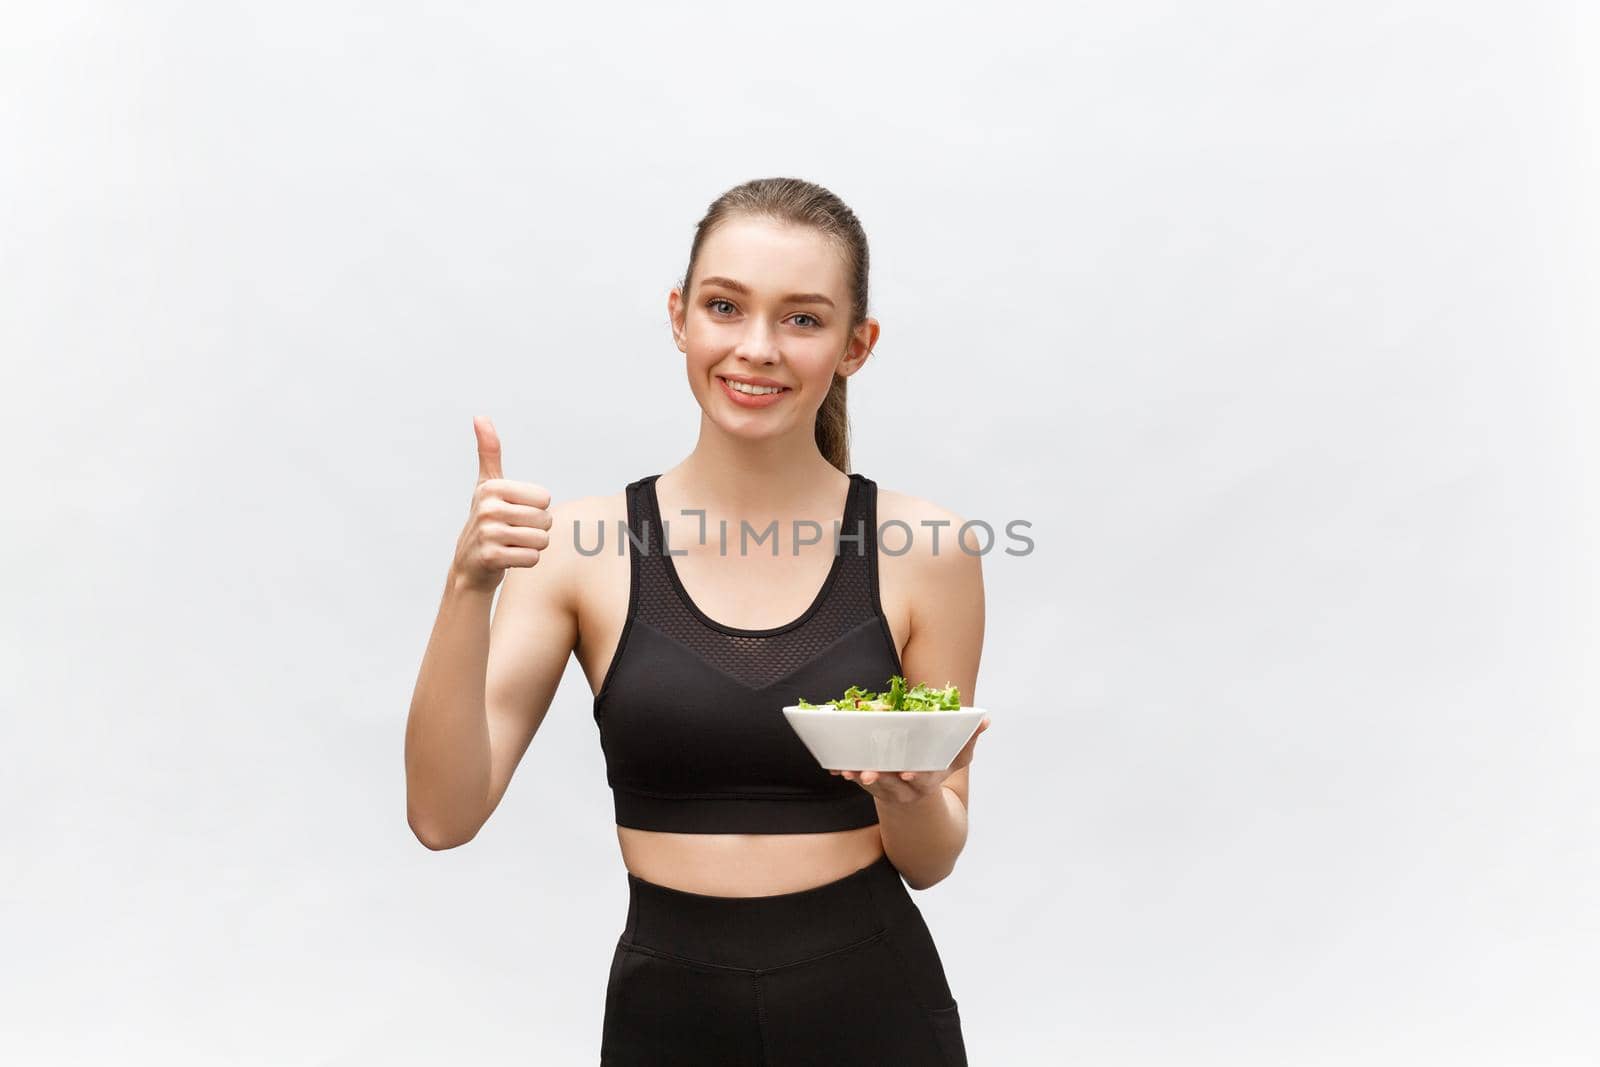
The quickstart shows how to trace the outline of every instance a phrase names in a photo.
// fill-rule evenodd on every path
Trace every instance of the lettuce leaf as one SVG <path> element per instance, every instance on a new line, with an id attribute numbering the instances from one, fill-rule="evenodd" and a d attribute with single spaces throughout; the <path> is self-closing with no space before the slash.
<path id="1" fill-rule="evenodd" d="M 888 688 L 881 692 L 869 691 L 854 685 L 848 687 L 842 697 L 817 704 L 810 703 L 804 697 L 797 697 L 796 706 L 806 709 L 832 708 L 842 710 L 906 711 L 957 710 L 961 708 L 959 689 L 953 683 L 939 689 L 922 683 L 907 688 L 903 676 L 895 675 L 888 680 Z"/>

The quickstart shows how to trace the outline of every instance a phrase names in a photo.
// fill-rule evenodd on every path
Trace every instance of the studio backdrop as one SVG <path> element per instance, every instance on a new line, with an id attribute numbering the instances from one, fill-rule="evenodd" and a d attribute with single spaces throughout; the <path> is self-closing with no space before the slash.
<path id="1" fill-rule="evenodd" d="M 1105 3 L 1061 5 L 428 5 L 412 3 L 9 3 L 0 13 L 0 450 L 5 488 L 1 628 L 0 1061 L 10 1064 L 492 1065 L 596 1063 L 607 968 L 628 897 L 587 682 L 574 662 L 493 819 L 464 847 L 432 852 L 407 827 L 402 745 L 409 698 L 477 472 L 472 416 L 496 420 L 507 478 L 543 484 L 557 500 L 613 493 L 689 453 L 700 418 L 665 312 L 705 206 L 751 177 L 799 176 L 838 193 L 867 229 L 877 353 L 850 385 L 853 466 L 882 485 L 993 525 L 977 701 L 993 714 L 971 767 L 970 838 L 951 876 L 915 897 L 940 945 L 974 1065 L 1590 1064 L 1600 1059 L 1595 514 L 1596 14 L 1570 3 Z"/>

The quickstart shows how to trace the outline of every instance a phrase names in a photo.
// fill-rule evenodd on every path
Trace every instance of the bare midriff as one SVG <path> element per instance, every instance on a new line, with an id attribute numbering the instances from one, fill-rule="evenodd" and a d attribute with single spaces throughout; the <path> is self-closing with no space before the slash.
<path id="1" fill-rule="evenodd" d="M 659 885 L 703 895 L 735 897 L 765 896 L 806 890 L 843 878 L 875 862 L 885 854 L 878 824 L 843 831 L 793 834 L 691 834 L 651 831 L 619 826 L 617 832 L 625 867 L 636 877 Z"/>

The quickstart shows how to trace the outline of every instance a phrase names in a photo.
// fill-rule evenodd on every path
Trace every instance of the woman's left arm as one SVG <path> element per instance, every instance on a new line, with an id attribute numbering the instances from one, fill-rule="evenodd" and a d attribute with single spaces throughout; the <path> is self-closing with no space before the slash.
<path id="1" fill-rule="evenodd" d="M 916 560 L 908 639 L 901 657 L 906 685 L 957 686 L 964 706 L 976 706 L 975 690 L 985 623 L 981 546 L 969 529 L 963 539 L 964 549 L 954 543 L 953 531 L 959 530 L 964 520 L 943 512 L 951 525 L 935 528 L 943 535 L 934 543 L 927 526 L 919 527 L 919 536 L 929 542 L 910 553 Z M 874 795 L 886 854 L 912 889 L 926 889 L 949 876 L 966 841 L 970 767 L 977 739 L 989 724 L 988 716 L 946 770 L 907 772 L 865 770 L 834 772 L 856 782 Z"/>

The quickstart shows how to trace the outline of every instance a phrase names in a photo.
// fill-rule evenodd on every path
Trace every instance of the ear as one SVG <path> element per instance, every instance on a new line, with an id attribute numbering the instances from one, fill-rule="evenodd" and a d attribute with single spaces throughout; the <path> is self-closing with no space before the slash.
<path id="1" fill-rule="evenodd" d="M 680 288 L 674 287 L 669 293 L 668 302 L 669 322 L 676 346 L 681 351 L 686 351 L 686 308 L 684 304 Z"/>
<path id="2" fill-rule="evenodd" d="M 848 377 L 860 370 L 875 349 L 881 330 L 880 324 L 876 319 L 867 318 L 853 330 L 847 347 L 835 372 L 842 377 Z"/>

